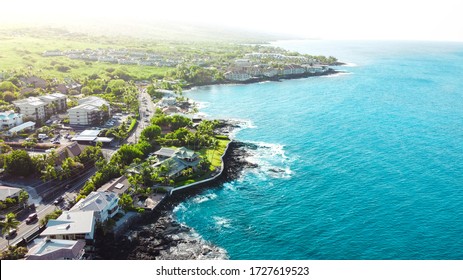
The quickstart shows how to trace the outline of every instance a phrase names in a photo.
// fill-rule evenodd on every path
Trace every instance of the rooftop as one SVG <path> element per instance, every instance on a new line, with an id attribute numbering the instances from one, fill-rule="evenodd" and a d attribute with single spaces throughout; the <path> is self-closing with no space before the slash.
<path id="1" fill-rule="evenodd" d="M 84 103 L 79 105 L 78 105 L 67 110 L 70 111 L 81 110 L 94 111 L 98 111 L 99 109 L 99 107 L 93 104 Z"/>
<path id="2" fill-rule="evenodd" d="M 34 241 L 34 245 L 29 251 L 26 255 L 25 260 L 49 260 L 72 259 L 78 259 L 80 256 L 85 246 L 85 241 L 81 240 L 74 241 L 70 240 L 66 240 L 54 239 L 43 238 Z"/>
<path id="3" fill-rule="evenodd" d="M 12 119 L 16 117 L 20 117 L 21 115 L 21 114 L 13 112 L 14 111 L 9 111 L 5 112 L 0 112 L 0 119 Z"/>
<path id="4" fill-rule="evenodd" d="M 161 148 L 161 149 L 155 152 L 154 154 L 158 156 L 169 157 L 169 158 L 173 156 L 174 155 L 176 151 L 175 149 L 167 148 Z"/>
<path id="5" fill-rule="evenodd" d="M 82 131 L 79 135 L 80 136 L 92 136 L 97 137 L 101 130 L 86 130 Z"/>
<path id="6" fill-rule="evenodd" d="M 175 153 L 176 156 L 181 159 L 193 159 L 197 157 L 197 156 L 194 151 L 191 150 L 187 148 L 183 147 L 182 147 L 178 149 L 177 150 Z"/>
<path id="7" fill-rule="evenodd" d="M 42 232 L 41 236 L 54 235 L 82 234 L 90 233 L 92 232 L 95 224 L 94 213 L 93 211 L 83 211 L 75 212 L 65 211 L 55 220 L 49 220 L 47 224 L 46 229 Z"/>
<path id="8" fill-rule="evenodd" d="M 97 190 L 100 191 L 105 191 L 112 192 L 117 194 L 121 194 L 126 192 L 128 189 L 130 185 L 128 181 L 127 177 L 123 176 L 120 177 L 112 180 L 104 185 Z"/>
<path id="9" fill-rule="evenodd" d="M 118 196 L 112 192 L 91 192 L 86 198 L 82 199 L 78 202 L 69 210 L 70 212 L 83 211 L 101 211 L 105 209 L 116 200 L 118 200 Z"/>
<path id="10" fill-rule="evenodd" d="M 107 101 L 101 98 L 94 96 L 88 96 L 90 97 L 83 98 L 79 100 L 78 101 L 79 104 L 87 104 L 95 106 L 100 107 L 103 105 L 107 105 L 108 107 L 109 103 Z"/>
<path id="11" fill-rule="evenodd" d="M 12 187 L 6 186 L 0 186 L 0 201 L 2 201 L 9 197 L 15 196 L 17 194 L 22 190 L 19 188 Z"/>

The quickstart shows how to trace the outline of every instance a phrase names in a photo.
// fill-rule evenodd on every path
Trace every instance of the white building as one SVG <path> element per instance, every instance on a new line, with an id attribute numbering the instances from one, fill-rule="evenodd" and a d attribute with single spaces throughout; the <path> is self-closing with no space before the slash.
<path id="1" fill-rule="evenodd" d="M 47 116 L 63 111 L 67 108 L 67 98 L 65 94 L 59 93 L 54 93 L 46 95 L 35 97 L 30 97 L 26 99 L 19 100 L 13 101 L 13 104 L 19 109 L 20 113 L 24 115 L 24 117 L 30 117 L 36 120 L 44 120 Z"/>
<path id="2" fill-rule="evenodd" d="M 274 68 L 270 67 L 266 68 L 263 72 L 263 75 L 267 77 L 273 77 L 277 75 L 278 75 L 278 70 Z"/>
<path id="3" fill-rule="evenodd" d="M 103 222 L 115 216 L 119 209 L 118 205 L 119 197 L 115 193 L 111 192 L 91 192 L 86 198 L 82 199 L 75 204 L 69 211 L 72 212 L 86 212 L 90 211 L 95 213 L 95 220 L 98 222 Z"/>
<path id="4" fill-rule="evenodd" d="M 251 63 L 249 59 L 236 59 L 235 61 L 235 65 L 238 67 L 247 67 L 251 66 Z"/>
<path id="5" fill-rule="evenodd" d="M 35 120 L 45 120 L 46 116 L 46 108 L 47 104 L 38 98 L 36 97 L 28 97 L 30 98 L 19 100 L 17 100 L 12 102 L 19 110 L 21 114 L 25 117 L 31 118 Z"/>
<path id="6" fill-rule="evenodd" d="M 109 102 L 101 98 L 92 96 L 78 100 L 79 105 L 68 110 L 70 122 L 71 125 L 90 125 L 97 124 L 101 123 L 105 116 L 108 117 L 110 116 L 110 106 Z M 106 111 L 101 108 L 106 105 L 107 111 Z"/>
<path id="7" fill-rule="evenodd" d="M 44 52 L 43 51 L 42 56 L 48 57 L 51 56 L 61 56 L 64 54 L 59 50 L 48 50 Z"/>
<path id="8" fill-rule="evenodd" d="M 67 108 L 67 96 L 59 92 L 55 92 L 57 93 L 54 93 L 42 96 L 38 96 L 38 98 L 47 104 L 48 113 L 50 114 L 54 114 L 57 112 L 62 112 L 66 110 Z"/>
<path id="9" fill-rule="evenodd" d="M 0 112 L 0 128 L 3 129 L 8 129 L 19 125 L 23 123 L 23 115 L 21 114 L 16 113 L 13 111 L 7 111 L 5 112 Z"/>
<path id="10" fill-rule="evenodd" d="M 95 219 L 93 211 L 84 211 L 74 212 L 64 211 L 56 220 L 54 219 L 49 220 L 46 226 L 46 229 L 40 235 L 52 239 L 77 240 L 93 240 L 95 231 Z"/>
<path id="11" fill-rule="evenodd" d="M 241 82 L 249 80 L 252 78 L 251 75 L 243 71 L 229 71 L 231 72 L 226 72 L 224 75 L 226 79 L 233 81 L 239 81 Z"/>

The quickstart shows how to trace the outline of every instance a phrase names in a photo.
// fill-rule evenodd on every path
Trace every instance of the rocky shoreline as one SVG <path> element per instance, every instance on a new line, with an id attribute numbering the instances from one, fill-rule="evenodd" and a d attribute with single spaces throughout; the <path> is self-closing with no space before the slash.
<path id="1" fill-rule="evenodd" d="M 221 176 L 214 181 L 200 186 L 176 192 L 165 200 L 159 209 L 146 214 L 131 226 L 124 236 L 117 239 L 110 235 L 101 235 L 98 242 L 95 257 L 99 259 L 168 260 L 218 259 L 228 259 L 226 251 L 201 238 L 193 229 L 175 221 L 172 211 L 176 206 L 187 199 L 196 195 L 209 188 L 216 188 L 225 182 L 238 179 L 244 169 L 257 167 L 257 165 L 247 161 L 246 158 L 250 156 L 249 149 L 256 149 L 255 145 L 240 142 L 232 141 L 224 157 L 224 170 Z M 220 133 L 227 134 L 240 127 L 240 123 L 233 121 L 222 121 L 218 129 Z"/>
<path id="2" fill-rule="evenodd" d="M 231 81 L 229 80 L 209 83 L 193 84 L 186 86 L 185 89 L 191 89 L 197 87 L 216 85 L 237 84 L 249 84 L 265 82 L 270 81 L 279 82 L 283 80 L 299 79 L 304 78 L 323 76 L 333 75 L 341 73 L 344 73 L 344 71 L 336 70 L 330 67 L 326 72 L 312 73 L 308 73 L 296 74 L 286 75 L 282 76 L 280 75 L 272 77 L 257 77 L 244 81 Z M 339 62 L 335 64 L 329 66 L 342 66 L 346 63 Z"/>

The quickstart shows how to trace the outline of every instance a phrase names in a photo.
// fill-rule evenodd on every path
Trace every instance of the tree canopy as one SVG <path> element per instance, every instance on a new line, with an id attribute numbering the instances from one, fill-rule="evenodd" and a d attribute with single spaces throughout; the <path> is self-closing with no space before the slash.
<path id="1" fill-rule="evenodd" d="M 33 162 L 31 158 L 27 152 L 23 150 L 15 150 L 8 155 L 5 159 L 5 171 L 12 175 L 23 176 L 27 176 L 34 172 L 34 166 Z"/>

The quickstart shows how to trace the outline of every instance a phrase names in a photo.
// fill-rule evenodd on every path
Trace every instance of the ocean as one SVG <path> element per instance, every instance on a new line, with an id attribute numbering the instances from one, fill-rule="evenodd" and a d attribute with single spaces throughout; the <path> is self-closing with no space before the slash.
<path id="1" fill-rule="evenodd" d="M 221 85 L 196 88 L 184 94 L 201 104 L 201 111 L 213 118 L 240 119 L 248 124 L 236 133 L 235 139 L 258 145 L 248 160 L 258 164 L 258 168 L 245 170 L 241 178 L 204 192 L 178 205 L 173 212 L 178 221 L 191 227 L 207 241 L 226 250 L 231 259 L 286 259 L 291 260 L 332 259 L 463 259 L 463 43 L 407 42 L 318 41 L 275 41 L 276 46 L 305 53 L 331 55 L 349 64 L 336 68 L 347 72 L 337 75 L 243 85 Z"/>

